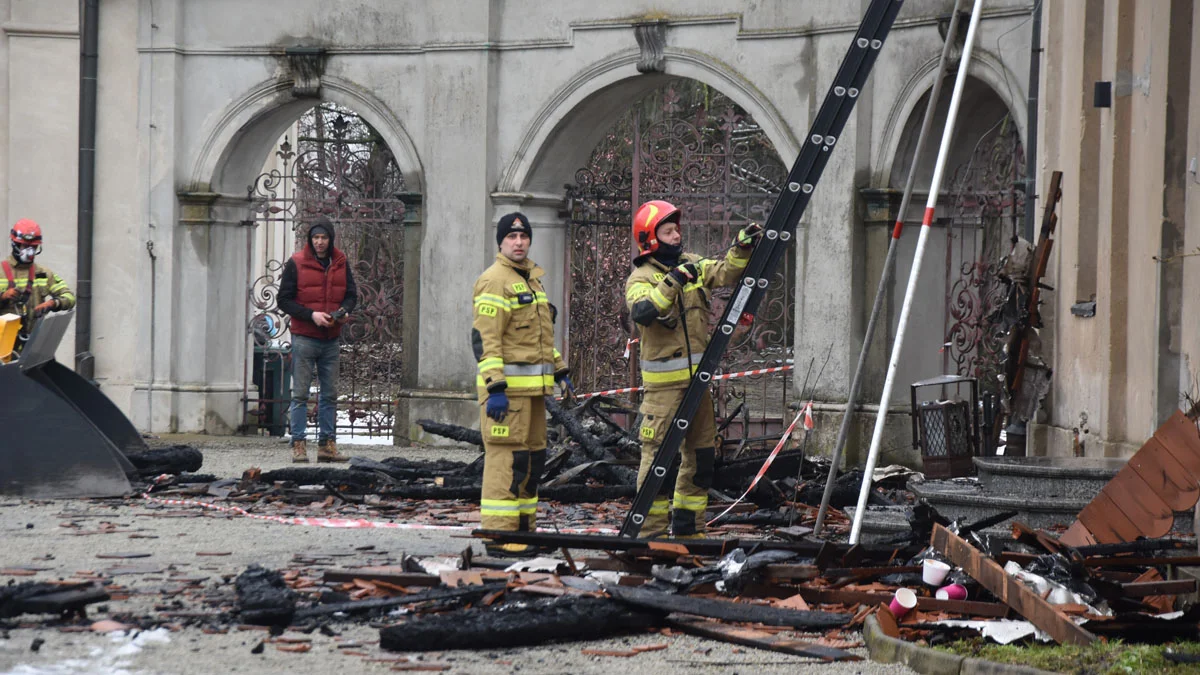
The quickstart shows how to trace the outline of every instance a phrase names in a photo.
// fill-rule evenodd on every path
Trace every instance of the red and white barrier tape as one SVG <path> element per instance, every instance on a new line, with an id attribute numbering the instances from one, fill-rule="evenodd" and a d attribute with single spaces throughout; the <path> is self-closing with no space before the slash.
<path id="1" fill-rule="evenodd" d="M 783 366 L 744 371 L 713 376 L 712 380 L 723 380 L 789 371 L 794 369 L 794 365 L 787 365 Z M 624 388 L 608 390 L 576 395 L 577 400 L 584 400 L 593 397 L 614 395 L 642 391 L 645 387 L 629 387 Z M 556 399 L 562 400 L 561 395 Z"/>
<path id="2" fill-rule="evenodd" d="M 793 421 L 788 427 L 777 444 L 768 456 L 745 492 L 731 504 L 725 510 L 708 522 L 710 526 L 743 501 L 765 475 L 797 425 L 803 417 L 804 421 L 803 426 L 809 430 L 813 429 L 811 410 L 813 402 L 809 401 L 799 412 Z"/>
<path id="3" fill-rule="evenodd" d="M 456 525 L 434 525 L 411 523 L 401 523 L 358 519 L 270 516 L 254 514 L 239 507 L 224 506 L 202 501 L 157 498 L 145 493 L 141 496 L 146 500 L 174 506 L 192 506 L 245 516 L 254 519 L 289 525 L 293 525 L 348 529 L 434 530 L 453 531 L 469 531 L 475 527 Z M 619 530 L 611 528 L 567 528 L 553 529 L 539 528 L 539 532 L 554 532 L 572 534 L 618 534 Z"/>

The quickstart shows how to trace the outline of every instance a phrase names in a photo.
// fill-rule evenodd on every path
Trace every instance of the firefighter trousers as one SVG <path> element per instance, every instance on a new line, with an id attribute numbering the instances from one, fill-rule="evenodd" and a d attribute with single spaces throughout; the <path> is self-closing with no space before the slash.
<path id="1" fill-rule="evenodd" d="M 713 483 L 716 433 L 713 406 L 710 394 L 706 391 L 690 424 L 680 451 L 680 461 L 665 480 L 660 494 L 656 496 L 641 530 L 641 537 L 663 536 L 670 530 L 674 536 L 702 535 L 706 528 L 706 512 L 708 504 L 708 492 Z M 638 483 L 639 489 L 644 481 L 663 438 L 684 395 L 684 388 L 659 391 L 646 392 L 640 410 L 644 417 L 640 431 L 642 447 Z"/>
<path id="2" fill-rule="evenodd" d="M 536 529 L 537 494 L 541 476 L 544 470 L 546 451 L 546 413 L 544 397 L 509 396 L 509 412 L 500 422 L 486 416 L 486 401 L 480 403 L 481 430 L 485 449 L 483 481 L 481 499 L 481 528 L 486 529 L 516 531 L 532 531 Z"/>

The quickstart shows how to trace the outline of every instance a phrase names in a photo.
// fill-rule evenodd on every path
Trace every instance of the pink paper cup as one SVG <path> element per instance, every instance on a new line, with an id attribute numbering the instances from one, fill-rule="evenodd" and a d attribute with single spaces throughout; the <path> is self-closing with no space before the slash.
<path id="1" fill-rule="evenodd" d="M 901 618 L 917 606 L 917 596 L 911 589 L 903 588 L 899 588 L 890 603 L 889 608 L 892 613 L 897 619 Z"/>
<path id="2" fill-rule="evenodd" d="M 940 586 L 944 581 L 948 575 L 951 569 L 950 565 L 935 559 L 928 558 L 923 561 L 922 578 L 925 584 L 935 587 Z"/>
<path id="3" fill-rule="evenodd" d="M 936 598 L 942 600 L 962 600 L 966 599 L 968 593 L 966 587 L 960 584 L 950 584 L 937 590 L 935 594 Z"/>

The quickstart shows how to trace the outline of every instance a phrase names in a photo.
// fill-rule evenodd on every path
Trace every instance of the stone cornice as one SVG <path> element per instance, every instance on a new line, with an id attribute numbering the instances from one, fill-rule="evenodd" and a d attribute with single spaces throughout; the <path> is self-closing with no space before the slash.
<path id="1" fill-rule="evenodd" d="M 0 31 L 11 37 L 46 38 L 53 39 L 79 39 L 79 30 L 77 25 L 73 26 L 62 24 L 39 24 L 19 22 L 6 22 L 0 25 Z"/>
<path id="2" fill-rule="evenodd" d="M 415 55 L 440 52 L 485 51 L 506 51 L 573 48 L 577 32 L 608 30 L 629 30 L 648 21 L 648 16 L 591 21 L 571 22 L 566 37 L 491 42 L 484 41 L 428 42 L 409 45 L 382 45 L 347 47 L 329 46 L 326 52 L 328 56 L 351 55 Z M 736 27 L 736 40 L 803 39 L 817 36 L 852 33 L 858 29 L 859 23 L 843 23 L 820 26 L 802 26 L 746 29 L 742 13 L 705 16 L 653 17 L 654 22 L 673 27 L 730 24 Z M 284 56 L 284 48 L 276 45 L 228 46 L 161 46 L 139 45 L 139 53 L 163 53 L 187 56 Z M 936 26 L 940 18 L 938 14 L 895 21 L 892 32 Z M 1006 8 L 982 12 L 984 21 L 1027 16 L 1031 11 L 1031 7 Z"/>

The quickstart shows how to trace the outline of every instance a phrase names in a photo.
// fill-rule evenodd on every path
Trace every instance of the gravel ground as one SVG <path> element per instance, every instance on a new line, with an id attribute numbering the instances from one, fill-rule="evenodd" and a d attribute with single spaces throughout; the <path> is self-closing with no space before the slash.
<path id="1" fill-rule="evenodd" d="M 133 635 L 62 631 L 25 616 L 18 627 L 0 631 L 0 673 L 39 675 L 147 673 L 181 675 L 235 672 L 292 675 L 297 672 L 390 672 L 398 662 L 371 660 L 409 658 L 407 665 L 446 664 L 450 673 L 610 673 L 619 668 L 628 672 L 749 673 L 908 673 L 908 668 L 869 662 L 826 664 L 807 659 L 682 635 L 640 634 L 604 640 L 508 650 L 468 651 L 396 655 L 378 648 L 378 629 L 361 623 L 334 624 L 338 638 L 311 633 L 311 652 L 290 654 L 269 643 L 260 655 L 250 653 L 267 633 L 230 627 L 226 633 L 208 633 L 197 627 L 141 632 Z M 228 581 L 253 563 L 276 569 L 292 566 L 294 554 L 338 553 L 340 565 L 398 560 L 402 553 L 420 556 L 456 554 L 471 544 L 481 553 L 479 544 L 457 532 L 344 530 L 280 525 L 206 511 L 119 500 L 8 501 L 0 501 L 0 568 L 37 567 L 36 576 L 0 575 L 0 583 L 60 579 L 91 570 L 111 577 L 129 589 L 129 598 L 89 607 L 90 619 L 159 615 L 155 607 L 168 601 L 161 591 L 179 586 L 172 577 L 201 578 L 203 590 L 232 593 Z M 202 472 L 235 478 L 252 465 L 267 470 L 291 465 L 288 445 L 275 439 L 252 438 L 169 437 L 152 444 L 189 443 L 206 454 Z M 479 450 L 354 445 L 342 448 L 344 453 L 380 460 L 390 456 L 471 461 Z M 582 655 L 581 648 L 627 651 L 632 645 L 669 645 L 628 658 Z M 345 640 L 360 642 L 360 648 L 337 648 Z M 204 609 L 199 603 L 185 601 L 185 610 Z M 127 559 L 97 556 L 149 554 Z M 36 652 L 31 647 L 37 639 L 45 641 Z"/>

